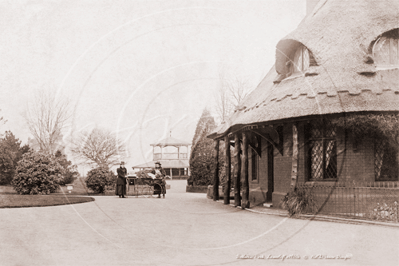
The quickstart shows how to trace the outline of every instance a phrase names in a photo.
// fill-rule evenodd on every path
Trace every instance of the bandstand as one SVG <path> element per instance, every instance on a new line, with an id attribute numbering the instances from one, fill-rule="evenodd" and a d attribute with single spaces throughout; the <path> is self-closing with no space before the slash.
<path id="1" fill-rule="evenodd" d="M 139 170 L 143 170 L 149 168 L 154 168 L 156 162 L 160 162 L 162 167 L 165 171 L 167 175 L 171 177 L 171 179 L 187 179 L 189 175 L 189 148 L 191 144 L 185 141 L 176 139 L 170 136 L 169 137 L 161 140 L 161 141 L 151 144 L 150 144 L 153 148 L 153 160 L 139 165 L 133 166 L 133 171 Z"/>

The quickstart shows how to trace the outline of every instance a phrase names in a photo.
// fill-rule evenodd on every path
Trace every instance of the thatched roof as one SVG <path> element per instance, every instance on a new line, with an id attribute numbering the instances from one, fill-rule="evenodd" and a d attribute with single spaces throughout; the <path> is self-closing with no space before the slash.
<path id="1" fill-rule="evenodd" d="M 372 59 L 371 48 L 374 41 L 382 34 L 392 29 L 399 28 L 399 1 L 394 0 L 377 1 L 373 0 L 353 0 L 349 1 L 335 0 L 321 0 L 312 12 L 306 16 L 297 29 L 284 38 L 277 44 L 275 65 L 260 84 L 245 100 L 235 113 L 209 137 L 217 137 L 246 125 L 264 122 L 273 122 L 279 120 L 317 115 L 333 114 L 349 112 L 380 111 L 399 111 L 399 69 L 378 69 Z M 298 44 L 303 44 L 312 54 L 316 62 L 302 75 L 283 79 L 286 71 L 286 58 L 294 51 Z"/>

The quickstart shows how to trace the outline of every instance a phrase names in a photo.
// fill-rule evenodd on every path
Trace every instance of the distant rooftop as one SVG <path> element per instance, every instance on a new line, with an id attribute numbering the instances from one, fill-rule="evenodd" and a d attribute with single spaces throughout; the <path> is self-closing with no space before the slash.
<path id="1" fill-rule="evenodd" d="M 186 141 L 176 139 L 170 136 L 170 137 L 165 138 L 158 142 L 149 145 L 154 146 L 162 146 L 160 147 L 169 146 L 188 146 L 192 144 Z"/>

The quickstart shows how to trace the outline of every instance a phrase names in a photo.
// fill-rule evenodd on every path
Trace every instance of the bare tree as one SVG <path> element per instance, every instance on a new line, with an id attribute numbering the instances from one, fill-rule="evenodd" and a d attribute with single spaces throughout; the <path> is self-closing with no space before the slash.
<path id="1" fill-rule="evenodd" d="M 232 104 L 236 109 L 239 106 L 249 93 L 250 87 L 249 82 L 246 80 L 239 79 L 238 77 L 233 78 L 235 79 L 230 80 L 227 82 L 227 86 L 231 96 Z"/>
<path id="2" fill-rule="evenodd" d="M 236 76 L 233 78 L 228 78 L 224 72 L 220 72 L 219 77 L 220 85 L 215 95 L 216 105 L 215 107 L 219 120 L 223 122 L 234 112 L 234 109 L 238 107 L 242 102 L 245 97 L 249 94 L 250 86 L 248 81 L 240 79 Z"/>
<path id="3" fill-rule="evenodd" d="M 0 125 L 4 125 L 7 121 L 8 120 L 5 120 L 3 116 L 0 116 Z M 1 137 L 5 134 L 0 134 L 0 138 Z M 0 110 L 1 112 L 1 108 Z"/>
<path id="4" fill-rule="evenodd" d="M 70 106 L 70 101 L 66 98 L 56 98 L 54 92 L 47 92 L 42 90 L 37 92 L 34 101 L 28 104 L 25 116 L 30 131 L 39 146 L 40 150 L 50 154 L 54 154 L 59 145 L 62 140 L 62 131 L 66 124 L 67 120 L 71 117 Z"/>
<path id="5" fill-rule="evenodd" d="M 83 160 L 87 164 L 95 165 L 108 168 L 114 165 L 118 165 L 120 162 L 120 158 L 124 156 L 126 152 L 125 146 L 121 140 L 117 138 L 117 136 L 109 131 L 104 129 L 94 128 L 92 131 L 84 132 L 79 135 L 72 143 L 71 151 L 73 152 L 75 156 Z"/>
<path id="6" fill-rule="evenodd" d="M 220 74 L 220 85 L 217 90 L 215 96 L 216 104 L 215 108 L 219 119 L 223 122 L 229 115 L 233 110 L 233 108 L 229 88 L 226 80 Z"/>
<path id="7" fill-rule="evenodd" d="M 0 124 L 4 124 L 8 121 L 7 120 L 6 121 L 2 115 L 0 118 Z M 1 108 L 0 110 L 1 112 Z"/>

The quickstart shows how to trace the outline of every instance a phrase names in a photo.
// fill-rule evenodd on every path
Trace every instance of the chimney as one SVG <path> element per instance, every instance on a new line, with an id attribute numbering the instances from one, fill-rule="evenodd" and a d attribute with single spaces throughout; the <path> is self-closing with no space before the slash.
<path id="1" fill-rule="evenodd" d="M 311 12 L 312 14 L 312 12 L 319 1 L 320 0 L 307 0 L 306 3 L 306 15 L 309 15 Z"/>

